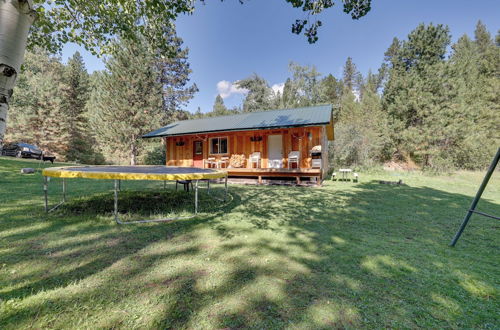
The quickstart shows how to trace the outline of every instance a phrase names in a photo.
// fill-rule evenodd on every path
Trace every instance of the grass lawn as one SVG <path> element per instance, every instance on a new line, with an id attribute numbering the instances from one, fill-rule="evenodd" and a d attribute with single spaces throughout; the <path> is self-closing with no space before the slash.
<path id="1" fill-rule="evenodd" d="M 43 212 L 42 178 L 40 171 L 33 175 L 20 175 L 19 168 L 39 165 L 34 161 L 0 158 L 0 329 L 27 328 L 258 328 L 500 328 L 499 226 L 496 220 L 474 216 L 455 249 L 448 246 L 485 173 L 459 172 L 452 175 L 432 176 L 416 173 L 361 173 L 360 183 L 326 182 L 322 188 L 231 185 L 232 202 L 216 210 L 204 196 L 200 217 L 175 222 L 119 226 L 113 220 L 112 181 L 68 180 L 70 203 L 48 216 Z M 175 193 L 171 184 L 164 192 L 161 183 L 124 181 L 120 207 L 132 210 L 124 219 L 133 219 L 156 214 L 191 214 L 193 195 L 182 192 Z M 491 214 L 500 214 L 500 175 L 497 171 L 493 176 L 478 209 Z M 52 205 L 60 198 L 59 179 L 52 179 L 49 188 Z M 380 185 L 375 180 L 397 180 L 402 178 L 408 186 Z"/>

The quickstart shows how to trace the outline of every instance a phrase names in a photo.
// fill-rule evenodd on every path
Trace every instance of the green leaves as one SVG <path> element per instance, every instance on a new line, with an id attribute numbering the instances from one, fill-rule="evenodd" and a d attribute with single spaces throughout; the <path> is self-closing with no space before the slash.
<path id="1" fill-rule="evenodd" d="M 168 57 L 175 56 L 176 50 L 164 42 L 165 30 L 171 27 L 179 14 L 194 12 L 194 0 L 159 0 L 145 1 L 123 0 L 54 0 L 48 1 L 34 0 L 36 12 L 38 16 L 31 30 L 28 47 L 32 49 L 37 46 L 41 47 L 55 53 L 60 51 L 65 43 L 73 42 L 82 46 L 95 55 L 101 56 L 112 53 L 114 49 L 113 42 L 119 38 L 137 41 L 138 36 L 145 38 L 152 47 Z M 306 18 L 296 20 L 292 25 L 292 33 L 305 35 L 309 43 L 315 43 L 318 39 L 318 30 L 322 25 L 322 21 L 311 17 L 321 14 L 325 10 L 334 6 L 334 0 L 285 0 L 296 8 L 301 8 L 306 14 Z M 368 13 L 371 8 L 371 0 L 343 0 L 344 12 L 351 15 L 352 19 L 359 19 Z"/>
<path id="2" fill-rule="evenodd" d="M 325 10 L 334 6 L 334 1 L 330 0 L 285 0 L 295 8 L 301 8 L 306 14 L 307 18 L 301 19 L 297 19 L 292 25 L 291 33 L 300 34 L 303 32 L 304 36 L 306 36 L 309 43 L 313 44 L 319 39 L 318 34 L 318 30 L 322 25 L 322 21 L 317 19 L 315 20 L 311 19 L 312 16 L 319 15 Z M 343 0 L 344 7 L 343 10 L 345 13 L 350 14 L 353 19 L 358 19 L 366 15 L 371 9 L 371 0 Z"/>
<path id="3" fill-rule="evenodd" d="M 53 53 L 58 53 L 66 42 L 73 42 L 79 44 L 95 55 L 111 54 L 114 48 L 113 44 L 118 38 L 122 38 L 136 41 L 140 37 L 145 38 L 153 47 L 166 56 L 175 56 L 176 50 L 164 42 L 166 28 L 171 27 L 173 20 L 181 13 L 189 13 L 194 10 L 193 2 L 188 0 L 167 0 L 145 1 L 119 0 L 91 0 L 87 1 L 69 0 L 54 0 L 49 2 L 38 0 L 34 0 L 38 17 L 33 26 L 30 34 L 28 47 L 32 48 L 39 46 Z"/>

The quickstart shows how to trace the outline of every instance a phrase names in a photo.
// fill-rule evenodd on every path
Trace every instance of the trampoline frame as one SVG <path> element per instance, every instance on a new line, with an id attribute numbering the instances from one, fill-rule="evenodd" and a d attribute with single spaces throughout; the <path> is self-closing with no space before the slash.
<path id="1" fill-rule="evenodd" d="M 198 197 L 199 181 L 206 180 L 207 182 L 207 194 L 210 195 L 210 179 L 213 178 L 224 178 L 224 197 L 222 200 L 218 198 L 212 197 L 223 202 L 227 202 L 228 190 L 228 175 L 220 176 L 220 171 L 217 177 L 213 177 L 213 175 L 207 175 L 209 178 L 193 179 L 186 178 L 186 174 L 182 174 L 182 178 L 174 179 L 177 175 L 169 174 L 158 174 L 146 175 L 148 178 L 143 175 L 139 178 L 133 176 L 128 180 L 149 180 L 162 181 L 164 182 L 163 186 L 166 190 L 166 181 L 174 181 L 185 180 L 194 181 L 194 215 L 182 217 L 172 217 L 160 219 L 149 219 L 129 221 L 121 221 L 119 217 L 118 206 L 118 193 L 121 189 L 121 180 L 128 178 L 119 175 L 122 173 L 115 173 L 114 178 L 110 178 L 108 173 L 97 173 L 102 175 L 97 177 L 93 171 L 91 175 L 77 176 L 79 175 L 63 175 L 61 172 L 55 173 L 59 175 L 45 175 L 51 171 L 44 171 L 42 174 L 44 178 L 43 186 L 45 207 L 45 212 L 48 213 L 52 212 L 67 201 L 66 196 L 67 189 L 65 180 L 67 177 L 74 178 L 97 178 L 114 179 L 114 219 L 117 224 L 134 224 L 141 223 L 164 222 L 189 219 L 196 217 L 198 213 L 199 198 Z M 49 209 L 48 198 L 48 190 L 49 176 L 56 177 L 60 177 L 62 180 L 62 200 L 56 205 Z M 118 176 L 122 177 L 119 179 L 115 178 Z M 65 169 L 63 167 L 57 169 Z M 52 168 L 52 170 L 56 170 L 56 168 Z"/>

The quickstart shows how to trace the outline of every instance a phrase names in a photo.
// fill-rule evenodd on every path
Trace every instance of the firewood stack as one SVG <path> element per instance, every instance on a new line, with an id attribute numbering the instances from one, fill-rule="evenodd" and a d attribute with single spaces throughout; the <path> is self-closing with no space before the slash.
<path id="1" fill-rule="evenodd" d="M 240 168 L 245 167 L 246 159 L 245 155 L 243 154 L 233 154 L 230 159 L 229 163 L 230 167 L 235 168 Z"/>

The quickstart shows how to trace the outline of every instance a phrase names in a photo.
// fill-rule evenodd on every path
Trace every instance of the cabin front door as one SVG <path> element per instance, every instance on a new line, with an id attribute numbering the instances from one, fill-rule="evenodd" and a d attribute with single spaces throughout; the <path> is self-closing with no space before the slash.
<path id="1" fill-rule="evenodd" d="M 194 141 L 193 144 L 193 166 L 196 167 L 202 168 L 203 166 L 203 141 Z"/>
<path id="2" fill-rule="evenodd" d="M 283 135 L 269 135 L 268 138 L 268 167 L 271 168 L 282 168 L 283 151 L 282 136 Z"/>

